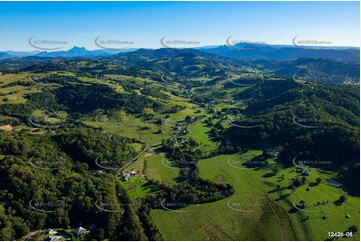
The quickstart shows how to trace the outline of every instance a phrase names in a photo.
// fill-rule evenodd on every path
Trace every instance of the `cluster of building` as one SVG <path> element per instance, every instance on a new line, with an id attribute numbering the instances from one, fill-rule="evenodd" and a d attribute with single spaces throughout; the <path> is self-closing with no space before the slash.
<path id="1" fill-rule="evenodd" d="M 53 229 L 50 228 L 45 231 L 46 232 L 44 233 L 49 235 L 43 240 L 46 241 L 57 241 L 70 240 L 70 238 L 68 236 L 61 232 L 59 232 Z M 79 236 L 87 232 L 89 232 L 90 231 L 80 226 L 72 230 L 72 233 L 78 236 Z M 93 229 L 97 226 L 93 224 L 89 226 L 89 229 Z"/>
<path id="2" fill-rule="evenodd" d="M 132 175 L 133 176 L 134 176 L 138 174 L 138 171 L 137 170 L 133 170 L 128 173 L 123 174 L 122 179 L 124 181 L 128 181 Z"/>
<path id="3" fill-rule="evenodd" d="M 273 157 L 278 157 L 280 152 L 275 150 L 274 150 L 270 152 L 270 155 Z"/>

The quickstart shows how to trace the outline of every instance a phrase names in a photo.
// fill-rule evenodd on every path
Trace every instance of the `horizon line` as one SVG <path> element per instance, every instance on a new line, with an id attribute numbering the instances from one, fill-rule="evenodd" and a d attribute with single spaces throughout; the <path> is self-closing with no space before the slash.
<path id="1" fill-rule="evenodd" d="M 64 48 L 62 47 L 56 50 L 45 50 L 34 48 L 31 50 L 18 50 L 14 49 L 8 50 L 0 50 L 0 52 L 23 52 L 28 53 L 37 52 L 41 53 L 42 52 L 52 53 L 64 51 L 65 52 L 75 48 L 83 48 L 88 51 L 99 51 L 104 50 L 102 51 L 117 52 L 123 52 L 127 50 L 133 50 L 146 49 L 150 50 L 167 49 L 191 49 L 214 48 L 218 48 L 224 46 L 231 48 L 233 48 L 226 44 L 213 44 L 209 45 L 204 45 L 204 46 L 184 48 L 184 47 L 179 48 L 171 47 L 134 47 L 119 49 L 112 49 L 100 48 L 96 49 L 88 48 L 84 46 L 76 45 L 71 46 L 73 47 Z M 307 47 L 308 48 L 330 49 L 343 48 L 347 48 L 360 49 L 360 46 L 340 45 L 308 45 L 298 46 L 291 44 L 278 44 L 258 43 L 241 43 L 244 44 L 258 45 L 275 46 L 284 47 L 303 48 Z M 241 48 L 238 50 L 242 50 Z"/>

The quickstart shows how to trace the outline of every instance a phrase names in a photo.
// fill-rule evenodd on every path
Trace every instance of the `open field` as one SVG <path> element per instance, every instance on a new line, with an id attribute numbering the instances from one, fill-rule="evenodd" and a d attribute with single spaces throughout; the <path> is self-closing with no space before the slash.
<path id="1" fill-rule="evenodd" d="M 166 239 L 171 240 L 178 238 L 196 240 L 247 240 L 256 238 L 260 240 L 293 240 L 297 239 L 306 240 L 312 238 L 319 240 L 329 239 L 328 232 L 332 231 L 344 231 L 352 225 L 356 225 L 359 220 L 359 213 L 358 208 L 359 198 L 348 196 L 341 189 L 332 187 L 323 183 L 310 188 L 310 191 L 306 191 L 307 185 L 303 185 L 294 192 L 287 190 L 280 193 L 274 191 L 277 185 L 284 187 L 289 186 L 289 179 L 298 176 L 293 167 L 282 170 L 275 175 L 268 177 L 271 170 L 261 168 L 257 170 L 245 168 L 242 163 L 260 154 L 260 151 L 251 151 L 240 155 L 223 155 L 199 161 L 200 176 L 218 183 L 229 183 L 234 185 L 236 194 L 226 199 L 209 204 L 193 205 L 179 210 L 187 212 L 172 212 L 161 210 L 152 210 L 152 217 Z M 312 205 L 318 201 L 329 201 L 329 205 L 316 207 L 306 206 L 305 210 L 322 210 L 323 212 L 293 211 L 292 201 L 303 200 Z M 349 199 L 340 206 L 336 206 L 332 203 L 337 200 L 340 195 L 346 195 Z M 326 175 L 322 175 L 317 171 L 312 171 L 311 176 L 307 178 L 312 181 L 321 175 L 325 179 Z M 357 232 L 351 240 L 360 237 Z M 349 214 L 349 219 L 344 217 Z M 323 219 L 324 214 L 327 218 Z M 282 176 L 284 180 L 280 181 Z M 243 168 L 238 169 L 233 167 Z"/>

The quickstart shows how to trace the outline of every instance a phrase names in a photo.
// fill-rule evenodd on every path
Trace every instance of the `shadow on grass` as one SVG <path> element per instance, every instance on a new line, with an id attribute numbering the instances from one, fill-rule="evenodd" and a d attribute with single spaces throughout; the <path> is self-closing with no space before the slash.
<path id="1" fill-rule="evenodd" d="M 299 210 L 293 207 L 287 212 L 289 213 L 293 213 L 291 214 L 298 212 Z"/>
<path id="2" fill-rule="evenodd" d="M 284 194 L 279 197 L 280 198 L 275 199 L 275 201 L 279 201 L 283 200 L 291 195 L 292 194 Z"/>
<path id="3" fill-rule="evenodd" d="M 339 200 L 337 200 L 332 203 L 336 206 L 341 206 L 343 203 L 343 201 Z"/>
<path id="4" fill-rule="evenodd" d="M 316 182 L 311 182 L 310 184 L 309 182 L 309 187 L 314 187 L 318 185 L 318 183 Z"/>
<path id="5" fill-rule="evenodd" d="M 272 172 L 265 174 L 261 177 L 268 178 L 275 176 L 277 174 L 275 172 Z"/>
<path id="6" fill-rule="evenodd" d="M 287 189 L 286 187 L 278 187 L 280 188 L 276 188 L 272 190 L 268 191 L 268 194 L 275 193 L 276 192 L 283 191 Z"/>
<path id="7" fill-rule="evenodd" d="M 154 184 L 148 181 L 140 186 L 142 187 L 140 188 L 147 189 L 149 188 L 151 191 L 152 192 L 157 192 L 162 190 L 161 187 Z"/>
<path id="8" fill-rule="evenodd" d="M 301 220 L 301 223 L 306 221 L 310 218 L 309 217 L 308 215 L 307 217 Z"/>

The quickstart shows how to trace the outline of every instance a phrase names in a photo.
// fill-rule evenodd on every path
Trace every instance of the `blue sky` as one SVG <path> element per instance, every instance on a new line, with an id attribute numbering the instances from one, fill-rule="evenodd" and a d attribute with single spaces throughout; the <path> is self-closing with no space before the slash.
<path id="1" fill-rule="evenodd" d="M 235 40 L 247 40 L 265 42 L 271 44 L 292 44 L 292 38 L 298 35 L 298 39 L 310 40 L 331 41 L 334 46 L 359 46 L 360 26 L 359 2 L 0 2 L 0 50 L 15 50 L 30 51 L 35 49 L 28 44 L 28 39 L 33 36 L 37 40 L 44 40 L 63 41 L 68 43 L 62 46 L 64 50 L 69 49 L 73 46 L 82 46 L 88 49 L 99 49 L 94 42 L 95 37 L 106 40 L 133 41 L 132 47 L 161 48 L 160 39 L 164 36 L 170 40 L 174 39 L 200 42 L 199 45 L 212 45 L 225 44 L 226 39 L 230 36 Z"/>

